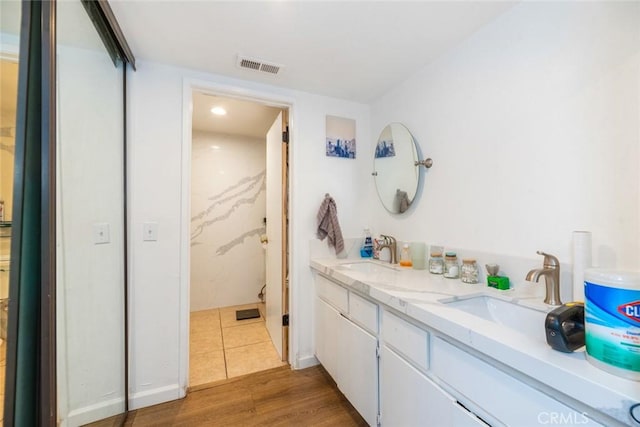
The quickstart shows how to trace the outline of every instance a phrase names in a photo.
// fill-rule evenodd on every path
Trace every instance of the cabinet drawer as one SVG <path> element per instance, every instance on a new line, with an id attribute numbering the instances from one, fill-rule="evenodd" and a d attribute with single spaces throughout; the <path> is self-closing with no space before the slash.
<path id="1" fill-rule="evenodd" d="M 348 291 L 341 286 L 322 276 L 318 275 L 316 281 L 316 289 L 317 295 L 343 313 L 348 313 Z"/>
<path id="2" fill-rule="evenodd" d="M 403 355 L 417 367 L 425 371 L 428 369 L 428 332 L 421 329 L 396 316 L 385 310 L 382 316 L 382 338 L 385 344 L 393 348 Z"/>
<path id="3" fill-rule="evenodd" d="M 378 330 L 378 306 L 354 293 L 350 291 L 349 298 L 349 313 L 350 319 L 365 329 L 374 334 L 377 334 Z"/>
<path id="4" fill-rule="evenodd" d="M 458 400 L 468 408 L 493 424 L 494 419 L 507 425 L 534 425 L 549 424 L 550 417 L 561 417 L 565 420 L 572 420 L 577 424 L 588 426 L 596 426 L 600 425 L 578 411 L 566 406 L 549 396 L 520 381 L 486 362 L 439 338 L 435 338 L 432 343 L 431 362 L 432 373 L 456 390 Z"/>

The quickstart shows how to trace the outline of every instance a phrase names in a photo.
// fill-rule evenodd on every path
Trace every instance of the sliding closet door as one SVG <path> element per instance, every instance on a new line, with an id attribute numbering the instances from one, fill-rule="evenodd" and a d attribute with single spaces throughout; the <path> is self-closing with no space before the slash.
<path id="1" fill-rule="evenodd" d="M 57 122 L 58 126 L 57 211 L 57 342 L 58 416 L 63 425 L 77 426 L 125 412 L 125 383 L 124 212 L 123 172 L 124 168 L 123 138 L 124 132 L 123 63 L 114 64 L 80 0 L 57 2 Z"/>
<path id="2" fill-rule="evenodd" d="M 55 370 L 52 362 L 55 356 L 51 325 L 53 324 L 55 279 L 52 266 L 55 249 L 54 234 L 54 202 L 52 198 L 54 191 L 50 177 L 54 170 L 55 122 L 54 96 L 51 83 L 54 74 L 52 45 L 55 15 L 52 2 L 24 1 L 21 5 L 20 44 L 17 94 L 13 185 L 11 223 L 11 249 L 4 416 L 4 425 L 53 425 L 55 421 Z M 4 31 L 6 11 L 3 4 L 1 17 Z"/>
<path id="3" fill-rule="evenodd" d="M 44 424 L 50 419 L 49 388 L 52 373 L 43 368 L 51 349 L 41 345 L 48 336 L 42 329 L 42 321 L 46 322 L 51 304 L 42 305 L 39 290 L 50 289 L 51 284 L 43 265 L 49 257 L 38 250 L 50 236 L 45 225 L 48 211 L 43 199 L 47 186 L 42 178 L 48 165 L 46 158 L 51 143 L 50 130 L 43 122 L 50 105 L 44 80 L 50 71 L 44 46 L 50 34 L 49 21 L 51 9 L 35 3 L 0 2 L 1 30 L 0 34 L 1 82 L 0 94 L 2 99 L 0 151 L 2 149 L 0 197 L 3 201 L 2 211 L 2 231 L 0 246 L 2 254 L 2 317 L 8 314 L 8 322 L 0 317 L 3 342 L 2 368 L 3 380 L 2 390 L 4 403 L 2 414 L 4 425 L 34 425 L 40 421 Z M 42 388 L 37 388 L 35 372 L 40 368 L 43 375 Z M 4 306 L 8 301 L 8 313 Z M 11 285 L 7 289 L 7 278 Z"/>

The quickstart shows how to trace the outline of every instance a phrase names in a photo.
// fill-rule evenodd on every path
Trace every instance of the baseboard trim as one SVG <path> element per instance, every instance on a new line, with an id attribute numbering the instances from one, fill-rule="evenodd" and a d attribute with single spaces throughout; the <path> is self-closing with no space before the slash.
<path id="1" fill-rule="evenodd" d="M 315 356 L 311 355 L 312 356 L 301 357 L 297 358 L 293 367 L 296 370 L 303 369 L 318 365 L 319 363 L 318 359 Z"/>
<path id="2" fill-rule="evenodd" d="M 84 425 L 120 414 L 124 412 L 124 398 L 120 397 L 73 410 L 68 413 L 66 419 L 60 419 L 60 426 L 79 426 Z"/>
<path id="3" fill-rule="evenodd" d="M 130 396 L 130 409 L 138 409 L 158 404 L 183 398 L 186 394 L 185 390 L 177 384 L 170 385 L 140 392 L 134 393 Z"/>

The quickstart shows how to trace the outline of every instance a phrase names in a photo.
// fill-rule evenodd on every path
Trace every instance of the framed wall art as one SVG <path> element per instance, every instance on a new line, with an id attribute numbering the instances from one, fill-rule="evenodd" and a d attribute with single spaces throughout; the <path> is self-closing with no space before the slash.
<path id="1" fill-rule="evenodd" d="M 351 119 L 326 115 L 326 156 L 353 159 L 356 157 L 356 124 L 355 120 Z"/>

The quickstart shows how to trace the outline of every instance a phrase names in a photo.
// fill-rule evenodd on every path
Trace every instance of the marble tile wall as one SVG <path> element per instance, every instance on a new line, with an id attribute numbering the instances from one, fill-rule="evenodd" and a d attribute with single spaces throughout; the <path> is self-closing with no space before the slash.
<path id="1" fill-rule="evenodd" d="M 266 200 L 265 187 L 266 164 L 264 139 L 194 131 L 192 141 L 191 222 L 191 311 L 258 302 L 258 294 L 265 282 L 264 251 L 259 239 L 265 231 Z"/>

